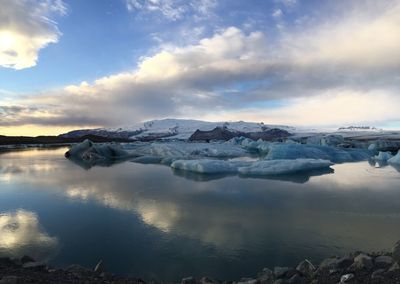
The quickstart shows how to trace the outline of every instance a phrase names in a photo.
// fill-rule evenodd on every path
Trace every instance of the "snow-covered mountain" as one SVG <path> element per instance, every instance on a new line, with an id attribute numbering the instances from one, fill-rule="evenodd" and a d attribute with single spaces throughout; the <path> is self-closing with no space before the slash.
<path id="1" fill-rule="evenodd" d="M 175 119 L 164 119 L 160 120 L 153 120 L 125 127 L 115 128 L 106 128 L 92 129 L 76 130 L 60 135 L 66 138 L 79 137 L 87 135 L 94 135 L 113 138 L 138 139 L 150 139 L 159 138 L 180 139 L 184 140 L 189 138 L 196 130 L 208 131 L 213 129 L 216 127 L 224 127 L 232 131 L 243 132 L 256 132 L 265 131 L 269 129 L 276 128 L 282 129 L 291 132 L 295 131 L 296 128 L 282 125 L 268 125 L 263 123 L 247 122 L 242 121 L 232 122 L 210 122 L 197 120 Z"/>

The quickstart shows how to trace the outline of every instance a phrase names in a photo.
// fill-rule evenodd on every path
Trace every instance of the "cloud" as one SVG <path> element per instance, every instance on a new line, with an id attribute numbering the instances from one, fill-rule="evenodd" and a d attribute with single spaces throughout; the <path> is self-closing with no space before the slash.
<path id="1" fill-rule="evenodd" d="M 32 256 L 37 257 L 40 259 L 47 259 L 52 254 L 53 254 L 58 244 L 58 240 L 56 238 L 48 236 L 48 234 L 40 229 L 40 226 L 38 218 L 36 214 L 32 212 L 23 210 L 19 210 L 12 213 L 6 213 L 0 214 L 0 254 L 3 250 L 9 256 L 20 257 L 28 254 Z"/>
<path id="2" fill-rule="evenodd" d="M 298 26 L 286 29 L 273 39 L 260 30 L 247 33 L 235 27 L 216 30 L 214 34 L 195 43 L 182 46 L 164 45 L 153 55 L 141 58 L 136 69 L 48 92 L 28 95 L 14 101 L 2 103 L 10 114 L 2 116 L 1 125 L 19 125 L 28 124 L 53 125 L 118 126 L 155 118 L 173 117 L 225 119 L 239 120 L 248 118 L 257 121 L 292 124 L 297 123 L 327 125 L 363 122 L 379 123 L 387 120 L 400 121 L 400 116 L 392 106 L 399 101 L 400 81 L 400 57 L 396 55 L 400 49 L 400 2 L 381 2 L 379 8 L 359 2 L 355 8 L 341 9 L 334 16 L 321 19 L 311 17 Z M 380 105 L 374 106 L 378 99 Z"/>
<path id="3" fill-rule="evenodd" d="M 19 70 L 37 65 L 39 51 L 51 43 L 56 43 L 60 35 L 57 25 L 50 17 L 55 14 L 66 14 L 66 7 L 61 0 L 3 0 L 1 5 L 0 14 L 0 66 Z"/>
<path id="4" fill-rule="evenodd" d="M 399 116 L 397 107 L 400 103 L 400 98 L 396 94 L 388 93 L 384 90 L 374 90 L 367 92 L 358 92 L 350 90 L 344 90 L 338 89 L 320 93 L 322 94 L 310 97 L 293 98 L 285 101 L 285 104 L 266 110 L 257 107 L 253 108 L 241 109 L 234 113 L 227 111 L 222 111 L 204 117 L 209 120 L 234 120 L 238 117 L 244 120 L 255 121 L 265 121 L 272 124 L 284 124 L 302 126 L 342 126 L 352 124 L 366 124 L 370 123 L 377 124 L 382 123 L 382 119 L 389 121 L 399 121 Z"/>
<path id="5" fill-rule="evenodd" d="M 210 12 L 217 4 L 216 0 L 199 0 L 193 1 L 171 0 L 126 0 L 126 6 L 129 12 L 139 12 L 153 13 L 155 12 L 160 13 L 168 20 L 174 21 L 182 19 L 186 14 L 199 18 L 208 16 Z"/>

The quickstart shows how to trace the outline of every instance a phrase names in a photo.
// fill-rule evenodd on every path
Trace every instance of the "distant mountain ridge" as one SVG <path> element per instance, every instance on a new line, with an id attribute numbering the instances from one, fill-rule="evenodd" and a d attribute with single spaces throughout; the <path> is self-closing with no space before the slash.
<path id="1" fill-rule="evenodd" d="M 238 121 L 236 122 L 210 122 L 198 120 L 178 119 L 163 119 L 161 120 L 153 120 L 125 127 L 113 128 L 86 129 L 70 131 L 70 132 L 60 135 L 60 137 L 67 138 L 72 138 L 81 137 L 87 135 L 94 135 L 109 138 L 113 138 L 139 140 L 143 141 L 164 138 L 186 140 L 197 130 L 206 131 L 210 131 L 218 127 L 222 127 L 234 132 L 241 132 L 245 133 L 254 132 L 261 132 L 273 129 L 281 129 L 290 132 L 295 131 L 295 128 L 283 125 L 269 125 L 262 123 Z"/>
<path id="2" fill-rule="evenodd" d="M 342 127 L 338 128 L 338 131 L 381 131 L 384 129 L 375 128 L 377 127 L 365 126 L 349 126 L 347 127 Z"/>

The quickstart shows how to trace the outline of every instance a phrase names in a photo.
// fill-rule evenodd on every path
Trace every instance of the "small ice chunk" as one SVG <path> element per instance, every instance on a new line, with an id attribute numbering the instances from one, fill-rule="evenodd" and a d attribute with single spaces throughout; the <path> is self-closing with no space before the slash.
<path id="1" fill-rule="evenodd" d="M 334 164 L 328 160 L 316 159 L 302 159 L 288 160 L 268 160 L 260 161 L 256 162 L 249 166 L 245 167 L 240 167 L 238 170 L 240 174 L 251 175 L 273 175 L 293 173 L 297 172 L 327 168 Z"/>
<path id="2" fill-rule="evenodd" d="M 396 155 L 389 159 L 388 158 L 388 163 L 391 164 L 400 165 L 400 149 Z"/>
<path id="3" fill-rule="evenodd" d="M 384 152 L 380 151 L 378 155 L 374 156 L 373 159 L 377 161 L 385 162 L 392 158 L 394 156 L 389 152 Z"/>

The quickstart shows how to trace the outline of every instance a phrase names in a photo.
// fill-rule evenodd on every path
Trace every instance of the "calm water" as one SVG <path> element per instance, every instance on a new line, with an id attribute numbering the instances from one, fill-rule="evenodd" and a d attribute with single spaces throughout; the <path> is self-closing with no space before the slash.
<path id="1" fill-rule="evenodd" d="M 394 242 L 400 239 L 400 173 L 391 166 L 376 168 L 366 162 L 335 165 L 333 173 L 313 172 L 314 176 L 300 175 L 270 179 L 242 178 L 235 176 L 204 176 L 172 171 L 169 167 L 158 165 L 146 165 L 127 162 L 109 167 L 96 167 L 86 170 L 62 157 L 66 149 L 50 150 L 26 150 L 0 154 L 0 254 L 17 256 L 27 254 L 60 266 L 76 263 L 91 267 L 103 258 L 109 271 L 165 281 L 174 281 L 188 275 L 235 279 L 244 276 L 253 276 L 264 267 L 295 264 L 306 257 L 316 262 L 332 254 L 343 254 L 349 250 L 378 250 L 390 248 Z"/>

